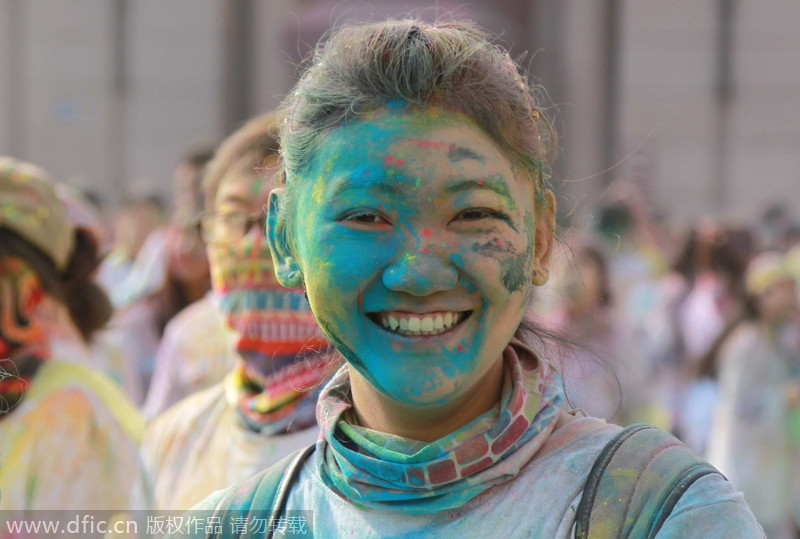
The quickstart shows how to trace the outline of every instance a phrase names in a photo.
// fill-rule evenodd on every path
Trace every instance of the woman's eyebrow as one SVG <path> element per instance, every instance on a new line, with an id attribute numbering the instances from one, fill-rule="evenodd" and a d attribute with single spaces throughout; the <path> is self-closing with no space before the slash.
<path id="1" fill-rule="evenodd" d="M 484 157 L 471 149 L 459 146 L 454 144 L 450 144 L 447 157 L 452 163 L 466 159 L 473 159 L 478 161 L 481 163 L 485 163 Z"/>
<path id="2" fill-rule="evenodd" d="M 445 186 L 444 191 L 448 193 L 455 193 L 472 190 L 490 190 L 507 199 L 513 205 L 513 201 L 507 183 L 498 176 L 490 176 L 485 178 L 469 179 L 461 179 L 449 184 Z"/>
<path id="3" fill-rule="evenodd" d="M 426 139 L 414 138 L 407 138 L 406 140 L 417 147 L 426 148 L 447 148 L 448 152 L 447 157 L 451 163 L 466 159 L 473 159 L 485 164 L 485 158 L 477 152 L 469 148 L 464 147 L 451 143 Z"/>
<path id="4" fill-rule="evenodd" d="M 360 184 L 355 180 L 342 178 L 334 181 L 330 188 L 331 198 L 335 199 L 340 197 L 348 191 L 353 190 L 361 190 L 366 189 L 370 191 L 378 191 L 388 193 L 394 195 L 399 195 L 404 191 L 403 187 L 399 182 L 392 180 L 388 180 L 365 185 Z"/>

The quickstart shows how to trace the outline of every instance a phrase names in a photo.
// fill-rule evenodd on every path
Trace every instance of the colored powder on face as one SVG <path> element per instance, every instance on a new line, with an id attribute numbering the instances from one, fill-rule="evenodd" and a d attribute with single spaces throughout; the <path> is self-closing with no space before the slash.
<path id="1" fill-rule="evenodd" d="M 325 335 L 329 340 L 342 355 L 348 363 L 363 373 L 367 372 L 366 366 L 364 364 L 355 352 L 345 344 L 343 340 L 334 332 L 330 324 L 323 320 L 317 319 Z M 373 379 L 371 383 L 376 383 Z"/>
<path id="2" fill-rule="evenodd" d="M 501 265 L 503 273 L 503 282 L 506 289 L 512 292 L 522 289 L 529 281 L 528 270 L 532 268 L 535 254 L 535 227 L 533 214 L 529 212 L 525 217 L 525 223 L 529 238 L 528 246 L 525 252 L 507 261 Z"/>
<path id="3" fill-rule="evenodd" d="M 528 252 L 524 254 L 507 261 L 502 264 L 503 278 L 503 286 L 510 292 L 514 292 L 522 289 L 528 280 L 526 269 L 528 266 Z"/>
<path id="4" fill-rule="evenodd" d="M 428 228 L 424 228 L 423 231 L 423 235 L 426 237 L 430 237 L 432 234 L 432 230 Z"/>

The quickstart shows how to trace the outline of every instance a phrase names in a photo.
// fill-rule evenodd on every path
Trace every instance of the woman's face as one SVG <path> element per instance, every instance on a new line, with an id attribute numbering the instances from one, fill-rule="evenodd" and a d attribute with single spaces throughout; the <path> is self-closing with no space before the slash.
<path id="1" fill-rule="evenodd" d="M 270 204 L 270 238 L 283 285 L 295 285 L 302 275 L 311 307 L 324 332 L 355 369 L 378 391 L 406 405 L 444 404 L 476 387 L 500 358 L 524 314 L 534 268 L 543 269 L 547 260 L 552 224 L 552 202 L 548 191 L 549 208 L 540 219 L 534 211 L 536 197 L 531 179 L 509 161 L 488 136 L 465 116 L 433 109 L 420 110 L 403 108 L 371 114 L 356 123 L 333 129 L 294 185 L 291 229 L 278 219 L 274 210 L 280 190 Z"/>

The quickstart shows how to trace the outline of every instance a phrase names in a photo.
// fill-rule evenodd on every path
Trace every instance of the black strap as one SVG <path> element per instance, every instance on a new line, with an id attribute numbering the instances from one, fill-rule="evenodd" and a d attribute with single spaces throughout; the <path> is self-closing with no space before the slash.
<path id="1" fill-rule="evenodd" d="M 312 444 L 285 457 L 271 467 L 250 479 L 242 488 L 230 488 L 215 508 L 213 515 L 220 521 L 225 521 L 225 514 L 230 511 L 242 511 L 255 512 L 261 514 L 269 507 L 271 522 L 278 522 L 278 518 L 284 513 L 287 500 L 293 485 L 295 484 L 305 462 L 314 450 L 316 444 Z M 221 534 L 210 531 L 206 534 L 206 539 L 218 539 L 224 537 L 249 537 L 250 533 L 238 534 Z M 272 526 L 265 537 L 272 538 L 275 530 Z M 246 494 L 242 496 L 243 489 Z"/>
<path id="2" fill-rule="evenodd" d="M 277 490 L 274 495 L 273 500 L 272 509 L 269 522 L 278 522 L 280 517 L 283 515 L 288 498 L 294 484 L 298 478 L 305 462 L 311 454 L 315 450 L 316 444 L 311 444 L 296 455 L 285 471 Z M 266 536 L 266 539 L 273 539 L 275 528 L 271 526 Z"/>
<path id="3" fill-rule="evenodd" d="M 583 494 L 576 513 L 576 522 L 575 539 L 588 539 L 589 522 L 593 505 L 602 477 L 612 458 L 621 445 L 632 436 L 642 430 L 651 427 L 643 424 L 634 424 L 623 429 L 612 438 L 604 447 L 596 459 L 584 485 Z"/>
<path id="4" fill-rule="evenodd" d="M 688 488 L 696 481 L 702 477 L 714 473 L 719 473 L 718 470 L 709 464 L 700 464 L 694 466 L 675 479 L 665 493 L 659 504 L 660 510 L 657 516 L 652 519 L 648 532 L 647 537 L 655 537 L 681 497 Z"/>

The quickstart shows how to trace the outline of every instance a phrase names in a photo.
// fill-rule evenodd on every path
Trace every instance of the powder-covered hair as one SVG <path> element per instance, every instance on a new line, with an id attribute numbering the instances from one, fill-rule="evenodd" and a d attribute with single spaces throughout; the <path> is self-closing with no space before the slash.
<path id="1" fill-rule="evenodd" d="M 549 165 L 556 148 L 554 132 L 535 102 L 525 77 L 505 50 L 493 44 L 490 36 L 469 22 L 450 22 L 430 24 L 415 20 L 391 20 L 384 22 L 342 27 L 317 47 L 310 64 L 281 106 L 283 120 L 280 128 L 281 150 L 284 167 L 280 178 L 287 184 L 288 206 L 294 181 L 323 142 L 330 129 L 352 122 L 360 114 L 381 109 L 399 102 L 418 107 L 437 107 L 469 116 L 517 163 L 527 170 L 541 194 L 544 190 L 543 167 Z"/>
<path id="2" fill-rule="evenodd" d="M 271 112 L 251 119 L 236 131 L 225 139 L 216 151 L 212 160 L 207 164 L 202 183 L 205 198 L 206 210 L 213 211 L 216 195 L 223 178 L 228 174 L 237 172 L 250 173 L 261 168 L 267 167 L 277 160 L 279 147 L 278 138 L 278 114 Z"/>

